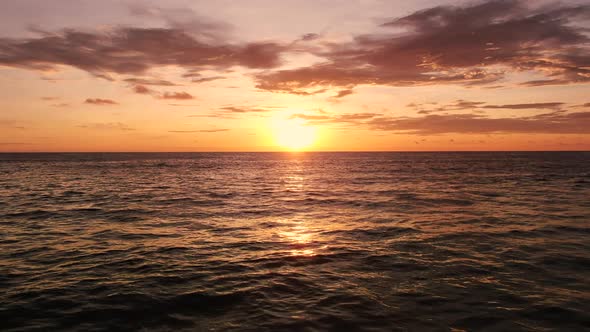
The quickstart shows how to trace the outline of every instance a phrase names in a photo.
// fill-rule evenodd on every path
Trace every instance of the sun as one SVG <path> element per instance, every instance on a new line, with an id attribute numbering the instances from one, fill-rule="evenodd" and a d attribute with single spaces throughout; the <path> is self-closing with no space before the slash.
<path id="1" fill-rule="evenodd" d="M 305 124 L 303 120 L 299 119 L 275 119 L 271 124 L 274 137 L 276 144 L 288 150 L 295 151 L 300 151 L 308 148 L 315 143 L 317 135 L 316 127 Z"/>

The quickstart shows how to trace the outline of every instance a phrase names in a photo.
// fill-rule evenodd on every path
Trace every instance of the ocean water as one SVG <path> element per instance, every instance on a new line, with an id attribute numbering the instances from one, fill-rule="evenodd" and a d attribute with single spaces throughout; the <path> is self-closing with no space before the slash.
<path id="1" fill-rule="evenodd" d="M 5 331 L 369 331 L 505 331 L 590 330 L 590 152 L 542 152 L 534 153 L 257 153 L 115 154 L 0 154 L 0 330 Z"/>

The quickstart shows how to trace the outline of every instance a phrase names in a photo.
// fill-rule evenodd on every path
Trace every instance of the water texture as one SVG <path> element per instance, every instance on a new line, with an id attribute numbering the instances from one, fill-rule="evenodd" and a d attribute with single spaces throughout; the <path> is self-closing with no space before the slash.
<path id="1" fill-rule="evenodd" d="M 130 154 L 0 154 L 0 331 L 210 331 L 277 331 L 286 330 L 325 331 L 412 331 L 509 330 L 513 331 L 590 330 L 590 152 L 538 153 L 256 153 Z"/>

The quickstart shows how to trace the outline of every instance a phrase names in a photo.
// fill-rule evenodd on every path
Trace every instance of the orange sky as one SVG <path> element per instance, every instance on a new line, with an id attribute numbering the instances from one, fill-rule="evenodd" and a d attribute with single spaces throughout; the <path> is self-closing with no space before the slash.
<path id="1" fill-rule="evenodd" d="M 407 1 L 402 4 L 383 0 L 332 1 L 280 1 L 262 0 L 234 1 L 156 1 L 25 0 L 0 2 L 0 151 L 262 151 L 295 150 L 343 151 L 526 150 L 590 150 L 590 6 L 584 1 L 549 2 L 545 1 Z"/>

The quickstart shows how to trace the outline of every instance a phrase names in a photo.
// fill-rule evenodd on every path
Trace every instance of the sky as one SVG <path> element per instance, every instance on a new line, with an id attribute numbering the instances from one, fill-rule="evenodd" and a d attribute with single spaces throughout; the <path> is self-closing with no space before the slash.
<path id="1" fill-rule="evenodd" d="M 191 0 L 142 1 L 108 0 L 0 0 L 0 152 L 171 151 L 428 151 L 547 150 L 590 150 L 590 4 L 586 1 L 526 1 L 242 0 L 195 1 Z"/>

